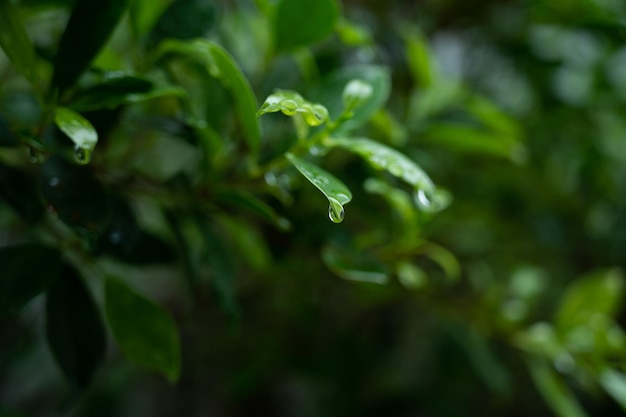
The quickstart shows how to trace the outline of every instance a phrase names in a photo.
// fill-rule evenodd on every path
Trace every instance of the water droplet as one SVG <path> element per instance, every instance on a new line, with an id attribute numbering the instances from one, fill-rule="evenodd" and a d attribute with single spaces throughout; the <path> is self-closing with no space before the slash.
<path id="1" fill-rule="evenodd" d="M 432 197 L 431 193 L 427 193 L 424 189 L 420 189 L 417 191 L 416 202 L 421 208 L 426 209 L 431 209 L 431 208 L 433 204 Z"/>
<path id="2" fill-rule="evenodd" d="M 342 205 L 339 204 L 334 202 L 331 202 L 329 206 L 329 218 L 332 222 L 337 223 L 341 223 L 343 220 L 345 215 L 345 211 Z"/>
<path id="3" fill-rule="evenodd" d="M 451 203 L 451 195 L 447 191 L 439 189 L 437 190 L 429 190 L 419 189 L 415 196 L 415 201 L 418 207 L 424 211 L 432 213 L 440 211 L 446 208 Z"/>
<path id="4" fill-rule="evenodd" d="M 286 115 L 290 116 L 296 114 L 297 109 L 298 107 L 297 103 L 293 100 L 289 99 L 286 99 L 281 101 L 281 111 Z"/>
<path id="5" fill-rule="evenodd" d="M 77 146 L 75 149 L 75 158 L 78 163 L 82 165 L 84 165 L 88 164 L 91 160 L 92 151 L 88 149 L 87 149 Z"/>
<path id="6" fill-rule="evenodd" d="M 109 238 L 110 243 L 116 245 L 121 243 L 123 239 L 123 237 L 122 233 L 118 231 L 113 231 L 115 232 L 110 233 Z"/>

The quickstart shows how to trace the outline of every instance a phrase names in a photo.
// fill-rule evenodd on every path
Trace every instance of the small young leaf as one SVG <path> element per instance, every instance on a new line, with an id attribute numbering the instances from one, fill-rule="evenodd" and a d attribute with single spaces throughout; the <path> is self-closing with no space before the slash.
<path id="1" fill-rule="evenodd" d="M 296 92 L 285 90 L 278 90 L 274 93 L 267 97 L 267 98 L 257 113 L 258 116 L 268 113 L 281 111 L 284 115 L 291 116 L 298 114 L 302 115 L 306 123 L 310 126 L 318 126 L 324 123 L 328 120 L 328 110 L 320 104 L 316 103 L 312 103 L 305 100 Z"/>
<path id="2" fill-rule="evenodd" d="M 173 40 L 168 40 L 161 43 L 160 54 L 173 53 L 182 54 L 193 58 L 204 64 L 209 74 L 214 77 L 220 79 L 224 86 L 229 89 L 234 99 L 235 105 L 245 136 L 246 143 L 255 156 L 258 152 L 260 145 L 260 133 L 258 121 L 255 115 L 258 105 L 252 88 L 242 71 L 231 55 L 223 48 L 216 43 L 204 40 L 196 40 L 189 42 L 185 42 Z"/>
<path id="3" fill-rule="evenodd" d="M 351 201 L 352 195 L 349 189 L 339 180 L 331 174 L 319 167 L 311 163 L 301 159 L 290 153 L 287 153 L 286 156 L 291 163 L 295 166 L 302 175 L 323 193 L 329 202 L 329 219 L 335 223 L 340 223 L 344 217 L 344 205 Z"/>
<path id="4" fill-rule="evenodd" d="M 0 280 L 0 317 L 16 313 L 30 300 L 45 290 L 57 277 L 60 266 L 61 254 L 57 249 L 32 243 L 0 248 L 0 269 L 2 276 Z"/>
<path id="5" fill-rule="evenodd" d="M 91 379 L 93 374 L 104 358 L 106 347 L 106 335 L 99 311 L 82 279 L 74 268 L 64 263 L 61 269 L 59 277 L 47 292 L 46 317 L 46 334 L 49 346 L 55 358 L 67 380 L 73 388 L 85 387 Z"/>
<path id="6" fill-rule="evenodd" d="M 378 284 L 384 284 L 388 282 L 389 276 L 386 266 L 377 260 L 360 252 L 352 252 L 332 246 L 326 246 L 322 252 L 322 258 L 326 266 L 334 273 L 340 277 L 348 280 L 373 283 Z"/>
<path id="7" fill-rule="evenodd" d="M 107 41 L 127 7 L 129 0 L 77 0 L 74 6 L 65 30 L 61 38 L 55 62 L 52 80 L 52 87 L 62 92 L 73 85 L 87 68 Z"/>
<path id="8" fill-rule="evenodd" d="M 287 51 L 300 47 L 304 47 L 324 39 L 332 33 L 338 21 L 340 13 L 336 0 L 308 0 L 305 5 L 299 0 L 280 0 L 276 6 L 274 24 L 274 36 L 276 49 L 280 51 Z"/>
<path id="9" fill-rule="evenodd" d="M 357 80 L 351 80 L 346 86 L 343 91 L 342 96 L 343 103 L 346 111 L 351 111 L 360 106 L 364 102 L 372 95 L 373 91 L 373 87 L 369 84 L 361 80 L 355 79 Z"/>
<path id="10" fill-rule="evenodd" d="M 391 91 L 391 78 L 389 72 L 386 68 L 377 66 L 356 66 L 339 69 L 323 79 L 320 84 L 312 88 L 309 93 L 309 99 L 322 103 L 326 106 L 332 118 L 336 119 L 344 110 L 344 104 L 343 95 L 338 93 L 343 91 L 353 80 L 357 80 L 372 87 L 371 93 L 364 97 L 357 107 L 353 111 L 350 118 L 342 122 L 334 132 L 338 135 L 343 135 L 359 127 L 369 120 L 371 116 L 383 107 Z"/>
<path id="11" fill-rule="evenodd" d="M 90 162 L 92 153 L 98 141 L 98 135 L 95 129 L 89 121 L 79 114 L 67 108 L 60 107 L 56 111 L 55 118 L 55 122 L 59 129 L 69 137 L 74 142 L 77 162 L 82 164 L 86 164 Z"/>
<path id="12" fill-rule="evenodd" d="M 107 278 L 105 286 L 105 312 L 108 324 L 119 347 L 128 359 L 145 368 L 159 372 L 166 376 L 171 383 L 175 382 L 179 378 L 181 364 L 179 335 L 175 322 L 167 311 L 149 299 L 139 294 L 117 279 Z"/>
<path id="13" fill-rule="evenodd" d="M 37 70 L 37 61 L 33 46 L 29 37 L 22 23 L 22 20 L 18 10 L 11 0 L 0 0 L 0 46 L 19 71 L 34 85 L 38 83 Z"/>

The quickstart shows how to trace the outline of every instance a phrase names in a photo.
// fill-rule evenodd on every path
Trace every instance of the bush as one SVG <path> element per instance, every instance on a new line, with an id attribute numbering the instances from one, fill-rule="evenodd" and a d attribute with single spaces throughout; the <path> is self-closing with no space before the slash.
<path id="1" fill-rule="evenodd" d="M 450 3 L 300 1 L 117 0 L 93 1 L 0 0 L 0 181 L 0 327 L 1 415 L 52 415 L 57 408 L 70 415 L 272 415 L 276 416 L 385 415 L 473 416 L 478 415 L 617 415 L 626 408 L 625 335 L 621 325 L 626 200 L 624 130 L 623 24 L 626 8 L 620 3 L 583 0 L 529 6 L 525 1 Z"/>

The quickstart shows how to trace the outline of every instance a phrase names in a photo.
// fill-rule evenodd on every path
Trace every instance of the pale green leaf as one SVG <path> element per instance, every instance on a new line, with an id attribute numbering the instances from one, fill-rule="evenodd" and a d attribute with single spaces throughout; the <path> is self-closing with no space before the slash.
<path id="1" fill-rule="evenodd" d="M 323 193 L 329 202 L 329 218 L 336 223 L 340 223 L 344 217 L 344 205 L 351 201 L 352 195 L 350 191 L 345 184 L 331 174 L 316 165 L 299 158 L 289 152 L 285 155 L 291 163 L 296 167 L 301 174 Z"/>
<path id="2" fill-rule="evenodd" d="M 301 115 L 305 121 L 310 126 L 316 126 L 320 125 L 328 120 L 328 110 L 322 105 L 318 103 L 312 103 L 305 100 L 302 96 L 295 92 L 286 90 L 276 90 L 276 92 L 267 97 L 267 98 L 257 113 L 257 117 L 265 114 L 279 111 L 288 116 Z"/>
<path id="3" fill-rule="evenodd" d="M 88 163 L 91 159 L 91 155 L 98 141 L 98 135 L 95 129 L 89 121 L 79 114 L 67 108 L 61 107 L 56 110 L 55 118 L 55 122 L 59 129 L 71 139 L 75 146 L 77 161 L 84 164 Z"/>

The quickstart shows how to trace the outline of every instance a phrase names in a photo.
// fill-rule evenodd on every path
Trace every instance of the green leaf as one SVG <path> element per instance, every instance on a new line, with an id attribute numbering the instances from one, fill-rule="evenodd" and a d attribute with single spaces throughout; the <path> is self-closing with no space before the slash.
<path id="1" fill-rule="evenodd" d="M 399 262 L 396 266 L 396 273 L 398 277 L 399 282 L 405 287 L 412 290 L 422 289 L 428 285 L 428 278 L 426 274 L 423 270 L 412 263 L 408 262 Z"/>
<path id="2" fill-rule="evenodd" d="M 178 0 L 170 3 L 152 29 L 150 35 L 150 39 L 155 45 L 165 39 L 191 39 L 204 37 L 207 33 L 214 25 L 216 21 L 216 14 L 215 2 L 202 0 Z M 145 4 L 144 8 L 151 8 L 153 4 Z"/>
<path id="3" fill-rule="evenodd" d="M 524 146 L 518 142 L 517 138 L 511 136 L 507 134 L 498 133 L 468 125 L 456 123 L 437 123 L 429 126 L 422 138 L 434 144 L 442 145 L 452 150 L 465 153 L 476 154 L 482 154 L 507 158 L 520 163 L 525 161 L 527 155 Z"/>
<path id="4" fill-rule="evenodd" d="M 276 49 L 280 51 L 287 51 L 300 47 L 304 47 L 320 41 L 332 34 L 338 21 L 340 14 L 339 6 L 335 0 L 309 0 L 304 4 L 299 0 L 280 0 L 276 6 L 274 24 L 274 36 Z"/>
<path id="5" fill-rule="evenodd" d="M 383 144 L 367 138 L 328 138 L 325 143 L 330 146 L 337 146 L 357 154 L 367 161 L 374 169 L 383 170 L 403 180 L 415 189 L 415 203 L 423 210 L 429 212 L 440 211 L 449 205 L 451 198 L 447 192 L 437 189 L 430 178 L 417 164 L 405 155 L 398 151 Z"/>
<path id="6" fill-rule="evenodd" d="M 228 52 L 216 43 L 204 40 L 196 40 L 189 42 L 184 42 L 173 40 L 168 40 L 161 43 L 160 54 L 176 53 L 191 57 L 205 65 L 207 70 L 210 75 L 221 80 L 223 84 L 233 95 L 236 110 L 244 132 L 246 142 L 253 155 L 257 155 L 260 145 L 260 132 L 256 113 L 258 106 L 253 90 L 239 66 Z"/>
<path id="7" fill-rule="evenodd" d="M 614 369 L 606 369 L 599 375 L 599 383 L 608 394 L 621 406 L 624 411 L 626 411 L 626 374 L 623 373 Z"/>
<path id="8" fill-rule="evenodd" d="M 555 316 L 555 322 L 558 329 L 562 331 L 567 331 L 586 322 L 590 317 L 598 314 L 612 316 L 617 312 L 621 304 L 624 287 L 624 278 L 622 272 L 618 269 L 607 269 L 592 272 L 577 279 L 569 285 L 562 298 Z"/>
<path id="9" fill-rule="evenodd" d="M 380 170 L 384 170 L 408 183 L 410 185 L 417 189 L 425 189 L 431 192 L 435 187 L 432 181 L 426 173 L 413 161 L 405 155 L 396 150 L 376 141 L 366 138 L 334 138 L 327 141 L 329 145 L 340 147 L 357 154 L 367 161 L 373 168 Z"/>
<path id="10" fill-rule="evenodd" d="M 202 235 L 204 242 L 204 249 L 203 253 L 210 271 L 211 286 L 224 312 L 232 318 L 236 317 L 239 313 L 239 309 L 236 296 L 235 269 L 235 263 L 231 252 L 222 239 L 214 230 L 213 226 L 205 219 L 199 216 L 197 223 Z"/>
<path id="11" fill-rule="evenodd" d="M 4 199 L 10 206 L 26 220 L 30 223 L 33 224 L 42 218 L 44 211 L 36 184 L 31 175 L 19 169 L 0 163 L 0 197 Z"/>
<path id="12" fill-rule="evenodd" d="M 89 167 L 73 165 L 59 156 L 52 156 L 41 165 L 39 182 L 42 195 L 49 211 L 55 214 L 64 222 L 78 231 L 82 232 L 99 233 L 107 226 L 110 219 L 110 198 L 104 187 L 93 175 Z"/>
<path id="13" fill-rule="evenodd" d="M 87 68 L 107 41 L 127 7 L 129 0 L 77 0 L 75 4 L 64 32 L 61 38 L 54 66 L 54 70 L 52 78 L 52 87 L 62 92 L 74 85 L 78 79 Z"/>
<path id="14" fill-rule="evenodd" d="M 60 267 L 61 253 L 56 249 L 33 243 L 19 245 L 0 248 L 0 269 L 2 276 L 0 280 L 0 317 L 16 313 L 30 300 L 47 289 L 50 284 L 56 279 Z"/>
<path id="15" fill-rule="evenodd" d="M 29 81 L 32 85 L 36 86 L 38 82 L 37 69 L 37 60 L 32 43 L 25 29 L 18 8 L 9 0 L 0 0 L 0 46 L 15 66 Z"/>
<path id="16" fill-rule="evenodd" d="M 216 220 L 226 231 L 233 248 L 231 252 L 235 253 L 255 271 L 266 271 L 271 265 L 272 257 L 267 243 L 261 233 L 253 226 L 236 217 L 230 216 L 221 216 Z"/>
<path id="17" fill-rule="evenodd" d="M 114 108 L 123 104 L 139 102 L 166 96 L 185 96 L 185 91 L 178 87 L 158 87 L 151 81 L 145 78 L 124 74 L 115 73 L 108 74 L 104 81 L 94 86 L 77 93 L 74 97 L 71 104 L 72 108 L 84 111 L 105 108 Z"/>
<path id="18" fill-rule="evenodd" d="M 267 113 L 277 112 L 279 111 L 288 116 L 301 115 L 305 121 L 309 126 L 318 126 L 324 123 L 328 120 L 328 110 L 322 105 L 318 103 L 312 103 L 303 99 L 298 93 L 286 90 L 277 90 L 267 98 L 257 113 L 257 117 Z"/>
<path id="19" fill-rule="evenodd" d="M 288 219 L 282 217 L 268 204 L 254 195 L 243 190 L 232 189 L 216 193 L 216 199 L 221 202 L 228 205 L 241 208 L 254 215 L 274 225 L 280 229 L 285 230 L 290 229 L 291 225 Z"/>
<path id="20" fill-rule="evenodd" d="M 172 383 L 178 380 L 181 366 L 179 335 L 176 324 L 168 312 L 154 302 L 139 294 L 117 279 L 107 277 L 105 285 L 105 312 L 108 323 L 114 337 L 121 350 L 129 360 L 144 368 L 162 373 Z"/>
<path id="21" fill-rule="evenodd" d="M 334 273 L 340 277 L 348 280 L 380 284 L 386 284 L 390 278 L 386 266 L 370 255 L 359 252 L 355 252 L 333 246 L 326 246 L 322 251 L 322 258 L 326 266 Z"/>
<path id="22" fill-rule="evenodd" d="M 359 127 L 368 121 L 377 111 L 383 107 L 389 96 L 391 89 L 391 78 L 387 68 L 376 66 L 355 66 L 340 69 L 332 73 L 318 85 L 312 88 L 308 94 L 310 99 L 325 104 L 333 120 L 338 118 L 344 110 L 343 91 L 352 81 L 357 80 L 370 86 L 372 90 L 368 97 L 363 99 L 353 111 L 350 118 L 342 122 L 334 132 L 338 135 L 344 134 Z"/>
<path id="23" fill-rule="evenodd" d="M 87 386 L 97 368 L 103 361 L 106 349 L 106 334 L 99 311 L 82 279 L 74 268 L 64 263 L 61 269 L 59 277 L 47 292 L 46 315 L 46 334 L 49 346 L 55 359 L 70 385 L 74 388 Z"/>
<path id="24" fill-rule="evenodd" d="M 82 164 L 86 164 L 90 162 L 92 153 L 98 141 L 98 135 L 95 129 L 89 121 L 79 114 L 67 108 L 61 107 L 56 109 L 55 118 L 55 122 L 59 129 L 71 139 L 75 147 L 75 154 L 77 162 Z"/>
<path id="25" fill-rule="evenodd" d="M 572 392 L 562 380 L 555 370 L 550 367 L 546 361 L 532 358 L 528 360 L 527 363 L 531 376 L 539 392 L 558 417 L 587 417 L 587 414 L 581 406 Z"/>
<path id="26" fill-rule="evenodd" d="M 113 205 L 111 220 L 106 230 L 102 234 L 99 241 L 99 252 L 114 257 L 123 262 L 138 265 L 169 263 L 176 260 L 176 255 L 170 246 L 160 239 L 140 229 L 135 214 L 127 201 L 117 198 Z"/>
<path id="27" fill-rule="evenodd" d="M 13 132 L 6 119 L 2 116 L 0 116 L 0 147 L 5 147 L 3 146 L 11 147 L 19 145 L 19 140 L 15 133 Z"/>
<path id="28" fill-rule="evenodd" d="M 296 167 L 301 174 L 323 193 L 329 202 L 329 216 L 330 220 L 336 223 L 343 221 L 345 211 L 343 206 L 352 200 L 352 195 L 349 189 L 339 180 L 331 174 L 319 167 L 311 163 L 296 157 L 292 153 L 287 153 L 286 156 L 291 163 Z"/>
<path id="29" fill-rule="evenodd" d="M 411 74 L 415 83 L 422 89 L 430 87 L 433 81 L 433 70 L 431 62 L 429 48 L 423 34 L 415 30 L 410 30 L 405 33 L 406 48 L 405 52 Z"/>

